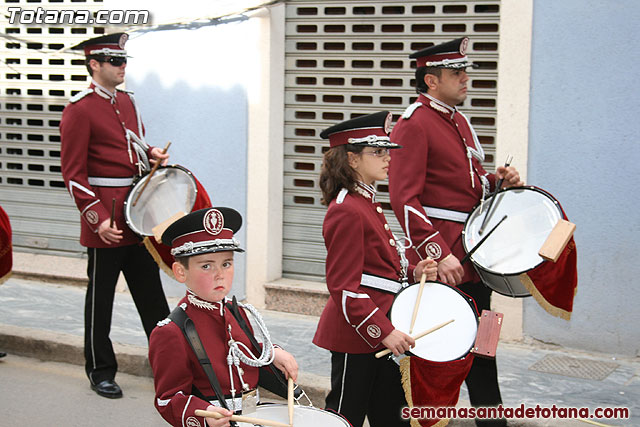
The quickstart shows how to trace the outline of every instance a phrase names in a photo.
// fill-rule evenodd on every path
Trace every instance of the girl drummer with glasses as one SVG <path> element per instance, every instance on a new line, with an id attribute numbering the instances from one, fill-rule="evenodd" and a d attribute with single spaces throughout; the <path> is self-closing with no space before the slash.
<path id="1" fill-rule="evenodd" d="M 326 266 L 326 280 L 330 298 L 321 316 L 313 343 L 331 351 L 331 389 L 326 399 L 326 408 L 340 413 L 355 427 L 361 426 L 366 415 L 371 427 L 408 425 L 408 421 L 400 418 L 401 407 L 407 406 L 402 387 L 399 366 L 389 359 L 375 359 L 375 353 L 386 348 L 398 355 L 409 350 L 416 343 L 410 336 L 394 328 L 387 316 L 396 293 L 410 281 L 416 281 L 425 272 L 428 280 L 436 280 L 437 262 L 427 259 L 413 266 L 406 261 L 403 244 L 396 241 L 385 218 L 381 205 L 376 200 L 375 181 L 386 180 L 390 161 L 389 149 L 402 148 L 388 138 L 391 113 L 383 111 L 343 122 L 324 130 L 320 136 L 329 140 L 331 148 L 325 153 L 320 179 L 323 201 L 328 207 L 323 226 L 323 235 L 327 251 Z"/>

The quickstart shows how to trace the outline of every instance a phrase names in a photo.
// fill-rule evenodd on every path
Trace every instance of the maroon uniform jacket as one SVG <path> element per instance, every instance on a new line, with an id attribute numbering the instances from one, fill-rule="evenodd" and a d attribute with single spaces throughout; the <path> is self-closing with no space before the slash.
<path id="1" fill-rule="evenodd" d="M 133 244 L 141 241 L 127 226 L 124 218 L 123 203 L 131 188 L 131 180 L 138 172 L 138 156 L 126 136 L 126 129 L 142 139 L 143 129 L 130 93 L 117 90 L 115 98 L 94 83 L 89 88 L 72 97 L 69 104 L 64 109 L 60 125 L 61 143 L 61 167 L 65 184 L 82 216 L 80 242 L 84 247 L 115 247 Z M 117 228 L 123 230 L 123 238 L 120 242 L 108 245 L 99 238 L 97 231 L 99 225 L 110 218 L 113 197 L 116 199 L 115 222 Z M 100 178 L 119 178 L 122 182 L 121 186 L 103 186 L 100 182 Z M 148 147 L 148 156 L 152 147 Z"/>
<path id="2" fill-rule="evenodd" d="M 151 334 L 149 345 L 149 360 L 153 371 L 156 394 L 155 406 L 164 419 L 173 426 L 189 426 L 189 418 L 193 417 L 199 420 L 202 426 L 207 425 L 202 417 L 195 417 L 195 410 L 207 408 L 211 403 L 193 395 L 192 390 L 194 386 L 206 397 L 215 400 L 215 394 L 204 371 L 179 326 L 167 319 L 158 324 Z M 231 326 L 231 335 L 234 340 L 244 343 L 248 348 L 252 349 L 250 342 L 233 316 L 221 303 L 209 303 L 190 294 L 190 298 L 184 297 L 179 304 L 186 304 L 186 313 L 192 320 L 215 372 L 223 393 L 229 398 L 231 386 L 227 357 L 229 350 L 228 342 L 231 338 L 227 327 Z M 256 387 L 259 375 L 259 368 L 252 367 L 240 362 L 244 380 L 252 389 Z M 234 366 L 232 370 L 234 385 L 239 397 L 242 391 L 242 383 Z M 251 327 L 244 310 L 239 308 L 249 328 Z"/>
<path id="3" fill-rule="evenodd" d="M 333 351 L 348 353 L 369 353 L 385 348 L 380 343 L 394 328 L 387 316 L 395 295 L 401 287 L 401 265 L 394 237 L 390 230 L 380 204 L 375 202 L 375 189 L 358 184 L 357 193 L 347 193 L 345 189 L 330 203 L 323 224 L 323 235 L 327 251 L 326 266 L 326 281 L 330 296 L 321 316 L 313 342 L 320 347 Z M 408 277 L 413 278 L 413 267 L 409 267 Z"/>
<path id="4" fill-rule="evenodd" d="M 403 146 L 403 149 L 393 150 L 389 173 L 389 190 L 392 207 L 397 218 L 411 242 L 413 250 L 407 250 L 407 256 L 413 263 L 428 256 L 439 262 L 451 253 L 460 259 L 465 255 L 461 235 L 466 217 L 483 196 L 483 184 L 487 193 L 494 184 L 495 176 L 485 171 L 477 157 L 485 157 L 474 131 L 465 116 L 457 110 L 427 95 L 421 94 L 416 102 L 407 109 L 392 131 L 391 140 Z M 469 262 L 464 266 L 465 274 L 462 282 L 480 280 Z"/>
<path id="5" fill-rule="evenodd" d="M 8 215 L 0 205 L 0 284 L 4 283 L 11 275 L 13 258 L 12 253 L 12 230 Z"/>

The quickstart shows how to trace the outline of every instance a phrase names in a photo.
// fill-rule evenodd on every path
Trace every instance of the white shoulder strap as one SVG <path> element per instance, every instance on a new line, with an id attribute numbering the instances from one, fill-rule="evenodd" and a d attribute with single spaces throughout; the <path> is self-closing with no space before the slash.
<path id="1" fill-rule="evenodd" d="M 415 102 L 406 108 L 406 109 L 402 115 L 402 118 L 406 120 L 406 119 L 410 119 L 410 118 L 417 108 L 418 108 L 423 105 L 421 102 Z"/>
<path id="2" fill-rule="evenodd" d="M 336 203 L 338 204 L 342 204 L 345 198 L 348 193 L 348 191 L 346 188 L 342 188 L 337 197 L 336 198 Z"/>
<path id="3" fill-rule="evenodd" d="M 69 97 L 69 102 L 74 103 L 80 100 L 94 91 L 92 88 L 87 88 L 77 93 L 70 98 Z"/>

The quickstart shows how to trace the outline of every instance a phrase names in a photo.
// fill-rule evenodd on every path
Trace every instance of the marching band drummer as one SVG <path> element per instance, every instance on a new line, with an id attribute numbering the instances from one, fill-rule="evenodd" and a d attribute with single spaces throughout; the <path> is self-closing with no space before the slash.
<path id="1" fill-rule="evenodd" d="M 407 108 L 391 134 L 392 140 L 404 146 L 402 150 L 395 151 L 389 172 L 389 190 L 392 207 L 411 244 L 407 257 L 413 262 L 430 257 L 438 261 L 438 279 L 457 287 L 475 299 L 478 310 L 490 309 L 491 290 L 482 284 L 479 277 L 470 264 L 461 265 L 460 260 L 465 254 L 461 234 L 467 216 L 477 203 L 484 199 L 495 186 L 496 177 L 504 179 L 505 186 L 523 186 L 518 171 L 512 167 L 498 167 L 495 175 L 487 173 L 480 163 L 484 160 L 484 153 L 473 128 L 468 120 L 456 107 L 466 99 L 468 76 L 465 68 L 473 65 L 464 54 L 469 40 L 465 37 L 417 51 L 409 56 L 416 59 L 416 89 L 419 94 L 418 100 Z M 472 406 L 495 406 L 501 403 L 495 360 L 476 357 L 466 381 Z M 504 420 L 486 421 L 475 420 L 478 425 L 505 425 Z"/>
<path id="2" fill-rule="evenodd" d="M 123 208 L 124 201 L 131 188 L 133 177 L 149 169 L 149 162 L 166 162 L 168 157 L 160 148 L 148 146 L 144 139 L 144 129 L 132 93 L 115 88 L 124 82 L 127 57 L 124 46 L 128 36 L 123 32 L 86 40 L 71 49 L 84 51 L 87 69 L 92 78 L 90 86 L 72 97 L 63 112 L 60 125 L 62 174 L 67 188 L 81 215 L 81 228 L 80 243 L 88 249 L 88 284 L 85 302 L 85 366 L 92 390 L 103 397 L 118 398 L 122 396 L 122 390 L 115 381 L 117 363 L 112 344 L 109 337 L 115 288 L 119 274 L 123 272 L 148 337 L 158 321 L 166 317 L 169 311 L 160 279 L 158 266 L 139 239 L 125 223 Z M 116 201 L 112 209 L 112 199 Z"/>
<path id="3" fill-rule="evenodd" d="M 266 326 L 256 309 L 249 305 L 240 304 L 226 296 L 231 290 L 234 273 L 234 252 L 243 252 L 233 234 L 241 228 L 242 218 L 234 209 L 220 207 L 200 210 L 190 213 L 169 226 L 162 236 L 163 243 L 172 248 L 171 252 L 175 259 L 172 269 L 177 280 L 186 285 L 186 294 L 168 318 L 158 323 L 151 336 L 149 347 L 149 359 L 153 371 L 156 395 L 155 406 L 165 420 L 175 426 L 228 426 L 232 412 L 249 412 L 246 405 L 250 403 L 255 407 L 258 400 L 256 393 L 260 367 L 272 363 L 295 381 L 299 367 L 291 354 L 272 344 Z M 246 313 L 251 313 L 257 324 L 256 332 L 262 343 L 259 356 L 248 335 L 254 333 Z M 197 409 L 217 412 L 224 417 L 220 419 L 198 417 L 194 414 Z M 194 330 L 201 343 L 194 346 L 192 336 Z M 199 355 L 192 349 L 198 346 L 204 350 Z M 189 321 L 194 328 L 190 334 L 186 326 Z M 207 357 L 209 363 L 202 364 Z"/>
<path id="4" fill-rule="evenodd" d="M 328 128 L 319 135 L 329 141 L 331 148 L 325 153 L 320 180 L 323 202 L 329 205 L 323 224 L 323 235 L 327 251 L 326 266 L 326 280 L 330 298 L 321 316 L 313 343 L 331 351 L 331 389 L 326 399 L 326 408 L 340 413 L 355 427 L 361 427 L 366 415 L 371 427 L 388 427 L 409 424 L 400 417 L 401 408 L 406 405 L 398 365 L 388 358 L 376 359 L 374 353 L 386 347 L 396 355 L 406 352 L 415 344 L 413 338 L 394 328 L 387 316 L 395 295 L 407 281 L 417 281 L 424 271 L 430 281 L 436 278 L 436 262 L 431 260 L 420 261 L 415 267 L 409 264 L 403 254 L 403 244 L 395 239 L 384 216 L 381 205 L 376 200 L 375 181 L 386 179 L 390 161 L 389 150 L 401 147 L 390 140 L 388 135 L 391 113 L 384 111 L 349 120 Z"/>

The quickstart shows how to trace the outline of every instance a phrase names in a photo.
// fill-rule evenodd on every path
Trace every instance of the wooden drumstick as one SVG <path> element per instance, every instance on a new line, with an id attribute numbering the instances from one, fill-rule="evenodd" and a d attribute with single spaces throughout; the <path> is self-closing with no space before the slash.
<path id="1" fill-rule="evenodd" d="M 160 165 L 161 161 L 160 162 L 159 158 L 153 166 L 148 176 L 146 181 L 137 196 L 132 205 L 132 206 L 136 206 L 137 203 L 142 194 L 149 183 L 152 177 Z M 162 154 L 166 154 L 166 153 L 168 149 L 172 142 L 168 142 L 164 149 L 163 148 Z"/>
<path id="2" fill-rule="evenodd" d="M 508 216 L 509 215 L 504 215 L 502 219 L 479 241 L 461 260 L 460 263 L 461 265 L 467 262 L 473 254 L 487 239 L 502 223 Z"/>
<path id="3" fill-rule="evenodd" d="M 251 424 L 268 426 L 273 427 L 290 427 L 290 425 L 280 422 L 250 417 L 235 415 L 230 416 L 231 421 L 242 422 Z M 224 417 L 223 415 L 217 412 L 212 411 L 200 410 L 195 410 L 195 415 L 204 417 L 209 418 L 214 418 L 219 419 Z"/>
<path id="4" fill-rule="evenodd" d="M 420 282 L 417 298 L 416 300 L 412 317 L 409 330 L 409 334 L 412 334 L 415 323 L 423 292 L 426 280 L 426 274 L 427 273 L 423 272 L 421 277 Z"/>
<path id="5" fill-rule="evenodd" d="M 437 325 L 416 335 L 411 337 L 415 340 L 417 340 L 429 334 L 434 332 L 439 329 L 455 321 L 455 319 L 451 319 L 447 321 Z M 392 352 L 390 349 L 385 349 L 375 354 L 375 358 L 380 358 Z"/>
<path id="6" fill-rule="evenodd" d="M 480 227 L 478 231 L 479 235 L 483 233 L 488 219 L 490 215 L 492 207 L 494 204 L 495 200 L 505 178 L 501 178 L 496 182 L 496 187 L 492 195 L 492 197 Z M 509 167 L 511 162 L 513 161 L 513 156 L 509 155 L 508 156 L 504 166 L 505 168 Z"/>
<path id="7" fill-rule="evenodd" d="M 288 381 L 288 407 L 289 423 L 292 427 L 293 425 L 294 407 L 294 384 L 293 380 L 291 376 L 289 376 Z"/>
<path id="8" fill-rule="evenodd" d="M 113 228 L 115 219 L 115 210 L 116 200 L 114 197 L 112 200 L 112 204 L 110 220 L 110 228 Z"/>

